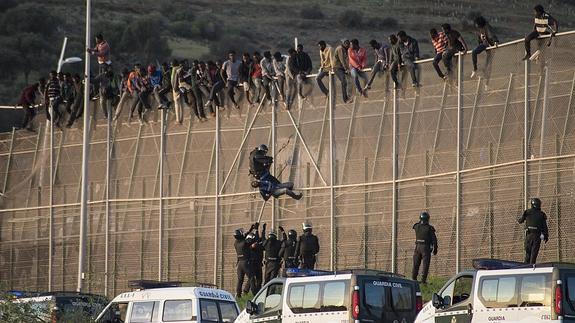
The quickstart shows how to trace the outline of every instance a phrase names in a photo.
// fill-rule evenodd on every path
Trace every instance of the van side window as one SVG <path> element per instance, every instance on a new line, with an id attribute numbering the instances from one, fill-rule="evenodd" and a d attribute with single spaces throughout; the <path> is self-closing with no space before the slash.
<path id="1" fill-rule="evenodd" d="M 521 282 L 520 296 L 521 302 L 520 307 L 528 306 L 526 307 L 535 306 L 549 306 L 551 302 L 550 298 L 550 289 L 551 291 L 550 283 L 546 275 L 524 275 Z"/>
<path id="2" fill-rule="evenodd" d="M 227 322 L 234 322 L 238 315 L 238 310 L 237 312 L 236 304 L 232 302 L 221 302 L 221 301 L 217 303 L 219 304 L 222 320 L 222 322 L 226 323 Z"/>
<path id="3" fill-rule="evenodd" d="M 516 278 L 512 276 L 510 277 L 491 277 L 481 280 L 479 287 L 479 295 L 482 302 L 487 308 L 508 307 L 512 307 L 516 306 L 517 302 L 515 295 L 516 285 Z"/>
<path id="4" fill-rule="evenodd" d="M 445 306 L 448 307 L 457 304 L 466 300 L 469 298 L 471 292 L 473 280 L 473 276 L 461 276 L 451 283 L 441 294 L 444 300 Z"/>
<path id="5" fill-rule="evenodd" d="M 393 310 L 398 311 L 411 311 L 414 307 L 412 303 L 412 292 L 411 287 L 407 286 L 403 286 L 401 287 L 397 287 L 391 288 L 392 304 Z"/>
<path id="6" fill-rule="evenodd" d="M 332 282 L 327 282 L 324 284 L 322 301 L 321 308 L 322 311 L 347 311 L 346 302 L 346 295 L 348 294 L 346 291 L 346 283 L 343 281 L 336 281 Z"/>
<path id="7" fill-rule="evenodd" d="M 319 283 L 313 283 L 311 284 L 305 284 L 294 286 L 290 289 L 288 299 L 288 303 L 290 307 L 294 313 L 303 313 L 316 312 L 320 311 L 320 301 L 319 297 L 320 285 Z"/>
<path id="8" fill-rule="evenodd" d="M 260 293 L 254 301 L 258 307 L 258 314 L 261 314 L 278 309 L 281 305 L 282 296 L 283 288 L 283 284 L 272 284 L 262 291 Z"/>
<path id="9" fill-rule="evenodd" d="M 200 299 L 200 304 L 201 322 L 219 322 L 219 314 L 217 304 L 215 301 Z"/>
<path id="10" fill-rule="evenodd" d="M 168 300 L 164 302 L 163 316 L 162 320 L 167 322 L 172 321 L 186 321 L 193 320 L 193 316 L 192 309 L 193 304 L 191 300 Z"/>
<path id="11" fill-rule="evenodd" d="M 134 302 L 132 308 L 130 319 L 130 322 L 139 323 L 152 322 L 153 315 L 155 304 L 157 302 Z"/>
<path id="12" fill-rule="evenodd" d="M 346 311 L 350 296 L 349 285 L 349 281 L 329 281 L 325 282 L 321 282 L 299 283 L 290 285 L 287 295 L 287 303 L 292 312 L 296 314 L 305 313 L 342 311 Z"/>
<path id="13" fill-rule="evenodd" d="M 551 302 L 551 276 L 548 274 L 526 274 L 522 275 L 508 275 L 501 277 L 488 276 L 481 279 L 479 283 L 479 289 L 478 294 L 481 301 L 486 307 L 491 308 L 524 307 L 550 306 Z"/>

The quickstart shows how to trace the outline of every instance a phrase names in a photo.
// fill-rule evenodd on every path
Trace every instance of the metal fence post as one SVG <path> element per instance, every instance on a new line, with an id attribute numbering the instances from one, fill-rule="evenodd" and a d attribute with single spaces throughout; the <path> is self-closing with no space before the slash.
<path id="1" fill-rule="evenodd" d="M 335 160 L 334 137 L 334 120 L 335 98 L 333 87 L 333 74 L 329 72 L 329 103 L 328 107 L 329 111 L 329 134 L 330 150 L 329 148 L 330 156 L 330 245 L 331 249 L 330 262 L 330 269 L 335 271 L 336 263 L 335 255 L 336 251 L 335 222 L 335 211 L 334 200 L 335 196 L 334 191 L 335 170 L 334 165 Z"/>
<path id="2" fill-rule="evenodd" d="M 213 282 L 214 285 L 218 285 L 218 266 L 219 232 L 219 169 L 220 147 L 220 118 L 219 109 L 216 109 L 215 150 L 215 169 L 214 173 L 215 181 L 215 195 L 214 226 L 214 241 Z"/>
<path id="3" fill-rule="evenodd" d="M 158 236 L 158 280 L 162 282 L 163 276 L 163 212 L 163 205 L 164 189 L 163 185 L 164 169 L 165 140 L 165 109 L 161 109 L 161 120 L 160 125 L 161 129 L 160 136 L 159 176 L 159 195 Z"/>
<path id="4" fill-rule="evenodd" d="M 112 113 L 111 104 L 108 100 L 107 111 L 108 116 L 107 121 L 106 161 L 106 168 L 105 209 L 105 253 L 104 276 L 104 295 L 108 296 L 109 266 L 109 235 L 110 231 L 109 227 L 110 213 L 110 206 L 109 202 L 110 196 L 110 172 L 111 150 L 111 125 Z"/>
<path id="5" fill-rule="evenodd" d="M 457 145 L 456 154 L 457 158 L 456 165 L 456 214 L 456 255 L 455 260 L 456 264 L 455 268 L 457 273 L 460 271 L 461 259 L 460 260 L 461 252 L 461 231 L 460 225 L 461 217 L 461 195 L 462 191 L 461 184 L 461 159 L 462 119 L 462 65 L 463 61 L 461 53 L 458 56 L 457 83 Z"/>
<path id="6" fill-rule="evenodd" d="M 525 60 L 524 67 L 524 87 L 525 85 L 524 94 L 524 124 L 523 145 L 524 143 L 523 151 L 524 155 L 523 168 L 523 208 L 528 204 L 528 169 L 529 147 L 529 118 L 530 106 L 529 73 L 529 60 Z"/>
<path id="7" fill-rule="evenodd" d="M 277 158 L 276 153 L 276 104 L 272 104 L 271 111 L 271 152 L 274 159 Z M 277 201 L 274 197 L 271 202 L 272 202 L 271 209 L 272 213 L 271 220 L 271 229 L 270 231 L 274 229 L 276 224 Z M 273 176 L 276 176 L 276 163 L 272 163 L 271 170 Z M 264 101 L 262 99 L 262 103 L 260 103 L 260 108 Z M 254 122 L 257 115 L 257 113 L 254 117 Z M 247 133 L 243 135 L 247 138 Z M 248 118 L 246 115 L 246 122 Z M 264 98 L 265 100 L 265 95 Z"/>
<path id="8" fill-rule="evenodd" d="M 398 199 L 397 188 L 398 160 L 397 161 L 398 153 L 398 96 L 397 89 L 394 89 L 393 104 L 392 141 L 393 139 L 392 146 L 392 221 L 391 254 L 391 272 L 397 272 L 397 206 L 398 205 L 397 200 Z"/>

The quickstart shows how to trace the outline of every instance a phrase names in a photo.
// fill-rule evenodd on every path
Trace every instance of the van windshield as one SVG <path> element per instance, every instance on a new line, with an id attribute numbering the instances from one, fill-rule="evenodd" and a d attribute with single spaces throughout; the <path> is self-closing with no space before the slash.
<path id="1" fill-rule="evenodd" d="M 413 293 L 412 286 L 401 282 L 385 281 L 374 279 L 368 279 L 363 281 L 363 303 L 365 306 L 365 313 L 370 317 L 381 318 L 384 312 L 396 312 L 413 311 L 414 307 L 413 300 Z"/>
<path id="2" fill-rule="evenodd" d="M 60 315 L 60 320 L 74 320 L 94 318 L 104 309 L 107 304 L 106 299 L 99 297 L 93 297 L 85 296 L 87 297 L 67 296 L 58 296 L 56 299 L 56 306 Z"/>

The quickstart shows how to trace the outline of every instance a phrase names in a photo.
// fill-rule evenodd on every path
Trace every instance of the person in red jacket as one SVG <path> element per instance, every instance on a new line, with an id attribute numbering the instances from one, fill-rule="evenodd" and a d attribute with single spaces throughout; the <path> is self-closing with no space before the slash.
<path id="1" fill-rule="evenodd" d="M 359 46 L 359 42 L 356 38 L 351 41 L 351 45 L 348 51 L 349 63 L 350 71 L 358 92 L 365 97 L 367 97 L 367 91 L 363 88 L 368 82 L 368 78 L 367 74 L 362 70 L 367 67 L 367 53 L 366 49 Z M 361 77 L 364 81 L 364 85 L 362 86 L 359 79 Z"/>
<path id="2" fill-rule="evenodd" d="M 34 105 L 36 97 L 39 87 L 39 83 L 35 83 L 30 85 L 23 89 L 21 93 L 20 98 L 17 104 L 23 108 L 25 113 L 21 128 L 26 129 L 30 131 L 35 131 L 31 127 L 31 123 L 36 114 L 36 111 Z"/>

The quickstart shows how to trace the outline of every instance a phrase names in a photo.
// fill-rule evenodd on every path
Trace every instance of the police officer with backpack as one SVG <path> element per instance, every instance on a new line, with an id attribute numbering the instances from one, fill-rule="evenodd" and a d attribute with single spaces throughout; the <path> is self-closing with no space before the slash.
<path id="1" fill-rule="evenodd" d="M 285 276 L 287 269 L 293 268 L 297 268 L 298 264 L 296 252 L 297 242 L 297 232 L 291 228 L 288 232 L 287 235 L 283 227 L 279 225 L 279 229 L 282 235 L 281 249 L 280 250 L 279 255 L 283 260 L 284 264 L 284 268 L 283 275 Z"/>
<path id="2" fill-rule="evenodd" d="M 281 266 L 281 259 L 279 254 L 283 243 L 279 239 L 278 241 L 276 232 L 272 230 L 268 234 L 266 239 L 262 236 L 262 245 L 265 252 L 265 266 L 264 283 L 266 283 L 272 279 L 277 277 Z"/>
<path id="3" fill-rule="evenodd" d="M 522 215 L 518 219 L 518 223 L 525 223 L 525 263 L 530 264 L 535 264 L 537 259 L 541 244 L 541 240 L 544 240 L 547 244 L 549 237 L 547 222 L 547 216 L 541 209 L 541 201 L 538 197 L 531 199 L 531 208 L 524 211 Z"/>
<path id="4" fill-rule="evenodd" d="M 415 230 L 416 240 L 415 244 L 416 244 L 413 257 L 413 262 L 412 279 L 417 280 L 421 263 L 423 262 L 422 276 L 421 283 L 425 284 L 427 279 L 431 258 L 431 254 L 436 255 L 438 250 L 437 238 L 435 232 L 435 228 L 429 224 L 430 216 L 428 212 L 424 211 L 420 213 L 420 222 L 414 224 L 413 229 Z"/>
<path id="5" fill-rule="evenodd" d="M 316 254 L 319 253 L 320 248 L 319 243 L 317 236 L 312 233 L 312 225 L 306 222 L 302 224 L 303 230 L 303 235 L 300 237 L 296 246 L 296 253 L 297 257 L 300 261 L 300 269 L 309 269 L 313 270 L 315 268 L 316 258 Z"/>

